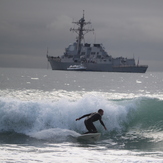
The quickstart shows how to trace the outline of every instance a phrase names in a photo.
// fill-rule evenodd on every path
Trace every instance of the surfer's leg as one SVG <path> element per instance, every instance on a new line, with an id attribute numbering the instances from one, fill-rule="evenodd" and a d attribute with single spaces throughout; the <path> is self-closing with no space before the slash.
<path id="1" fill-rule="evenodd" d="M 97 130 L 93 123 L 91 121 L 85 120 L 84 122 L 86 127 L 89 132 L 86 133 L 97 133 Z"/>
<path id="2" fill-rule="evenodd" d="M 97 133 L 97 130 L 93 123 L 90 124 L 91 130 L 92 133 Z"/>
<path id="3" fill-rule="evenodd" d="M 92 129 L 91 128 L 90 122 L 86 120 L 84 122 L 86 127 L 88 131 L 87 133 L 91 133 Z"/>

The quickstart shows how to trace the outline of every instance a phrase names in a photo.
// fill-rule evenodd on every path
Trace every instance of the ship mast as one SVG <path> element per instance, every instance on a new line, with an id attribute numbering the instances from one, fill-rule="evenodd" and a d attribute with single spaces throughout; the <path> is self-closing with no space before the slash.
<path id="1" fill-rule="evenodd" d="M 79 28 L 70 28 L 70 31 L 76 32 L 78 34 L 77 41 L 77 55 L 79 56 L 80 55 L 81 45 L 82 39 L 84 39 L 84 35 L 89 32 L 92 31 L 94 31 L 94 29 L 88 29 L 84 28 L 85 25 L 90 24 L 92 23 L 90 22 L 85 22 L 84 15 L 84 9 L 83 11 L 83 16 L 80 20 L 76 22 L 71 22 L 73 23 L 79 26 L 77 27 Z"/>

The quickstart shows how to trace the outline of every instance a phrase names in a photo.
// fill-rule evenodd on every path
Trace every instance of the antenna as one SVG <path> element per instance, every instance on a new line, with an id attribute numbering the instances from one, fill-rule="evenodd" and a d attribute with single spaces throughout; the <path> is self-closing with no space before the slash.
<path id="1" fill-rule="evenodd" d="M 84 9 L 83 11 L 83 16 L 79 21 L 73 22 L 71 22 L 75 24 L 79 27 L 75 28 L 70 28 L 70 31 L 76 32 L 78 36 L 77 39 L 78 40 L 77 45 L 77 51 L 78 51 L 77 53 L 79 56 L 81 48 L 81 43 L 83 39 L 84 41 L 84 35 L 89 32 L 92 31 L 94 31 L 94 29 L 84 28 L 86 25 L 91 24 L 91 22 L 85 22 L 84 15 Z"/>
<path id="2" fill-rule="evenodd" d="M 139 58 L 138 56 L 137 66 L 139 66 Z"/>
<path id="3" fill-rule="evenodd" d="M 96 44 L 96 34 L 97 33 L 93 32 L 94 36 L 94 44 Z"/>
<path id="4" fill-rule="evenodd" d="M 49 61 L 47 59 L 47 69 L 49 69 Z M 47 48 L 47 58 L 48 56 L 48 46 Z"/>
<path id="5" fill-rule="evenodd" d="M 48 46 L 47 48 L 47 57 L 48 55 Z"/>

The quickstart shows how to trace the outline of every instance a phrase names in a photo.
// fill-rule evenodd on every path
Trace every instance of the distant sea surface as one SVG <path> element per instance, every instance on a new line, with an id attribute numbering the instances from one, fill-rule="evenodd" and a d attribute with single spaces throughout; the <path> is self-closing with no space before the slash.
<path id="1" fill-rule="evenodd" d="M 7 163 L 13 163 L 17 162 L 22 163 L 26 162 L 31 163 L 37 162 L 56 163 L 66 162 L 67 163 L 81 163 L 85 162 L 98 163 L 120 163 L 163 163 L 163 72 L 146 72 L 145 74 L 133 73 L 86 72 L 55 71 L 43 69 L 34 69 L 0 68 L 0 162 Z M 105 111 L 102 118 L 108 130 L 106 132 L 99 122 L 95 122 L 95 126 L 101 134 L 101 138 L 95 142 L 91 142 L 79 141 L 77 138 L 80 133 L 86 132 L 83 118 L 79 121 L 74 120 L 85 114 L 95 112 L 101 108 Z"/>

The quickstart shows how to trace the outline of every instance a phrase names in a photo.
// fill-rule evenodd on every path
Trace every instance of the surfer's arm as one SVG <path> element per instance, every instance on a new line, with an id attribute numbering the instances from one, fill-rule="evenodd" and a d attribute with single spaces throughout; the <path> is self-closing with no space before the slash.
<path id="1" fill-rule="evenodd" d="M 76 119 L 76 121 L 82 119 L 83 118 L 91 115 L 91 113 L 89 114 L 84 115 L 81 117 Z"/>
<path id="2" fill-rule="evenodd" d="M 107 129 L 105 126 L 105 125 L 101 119 L 100 118 L 100 122 L 103 126 L 106 131 Z"/>

